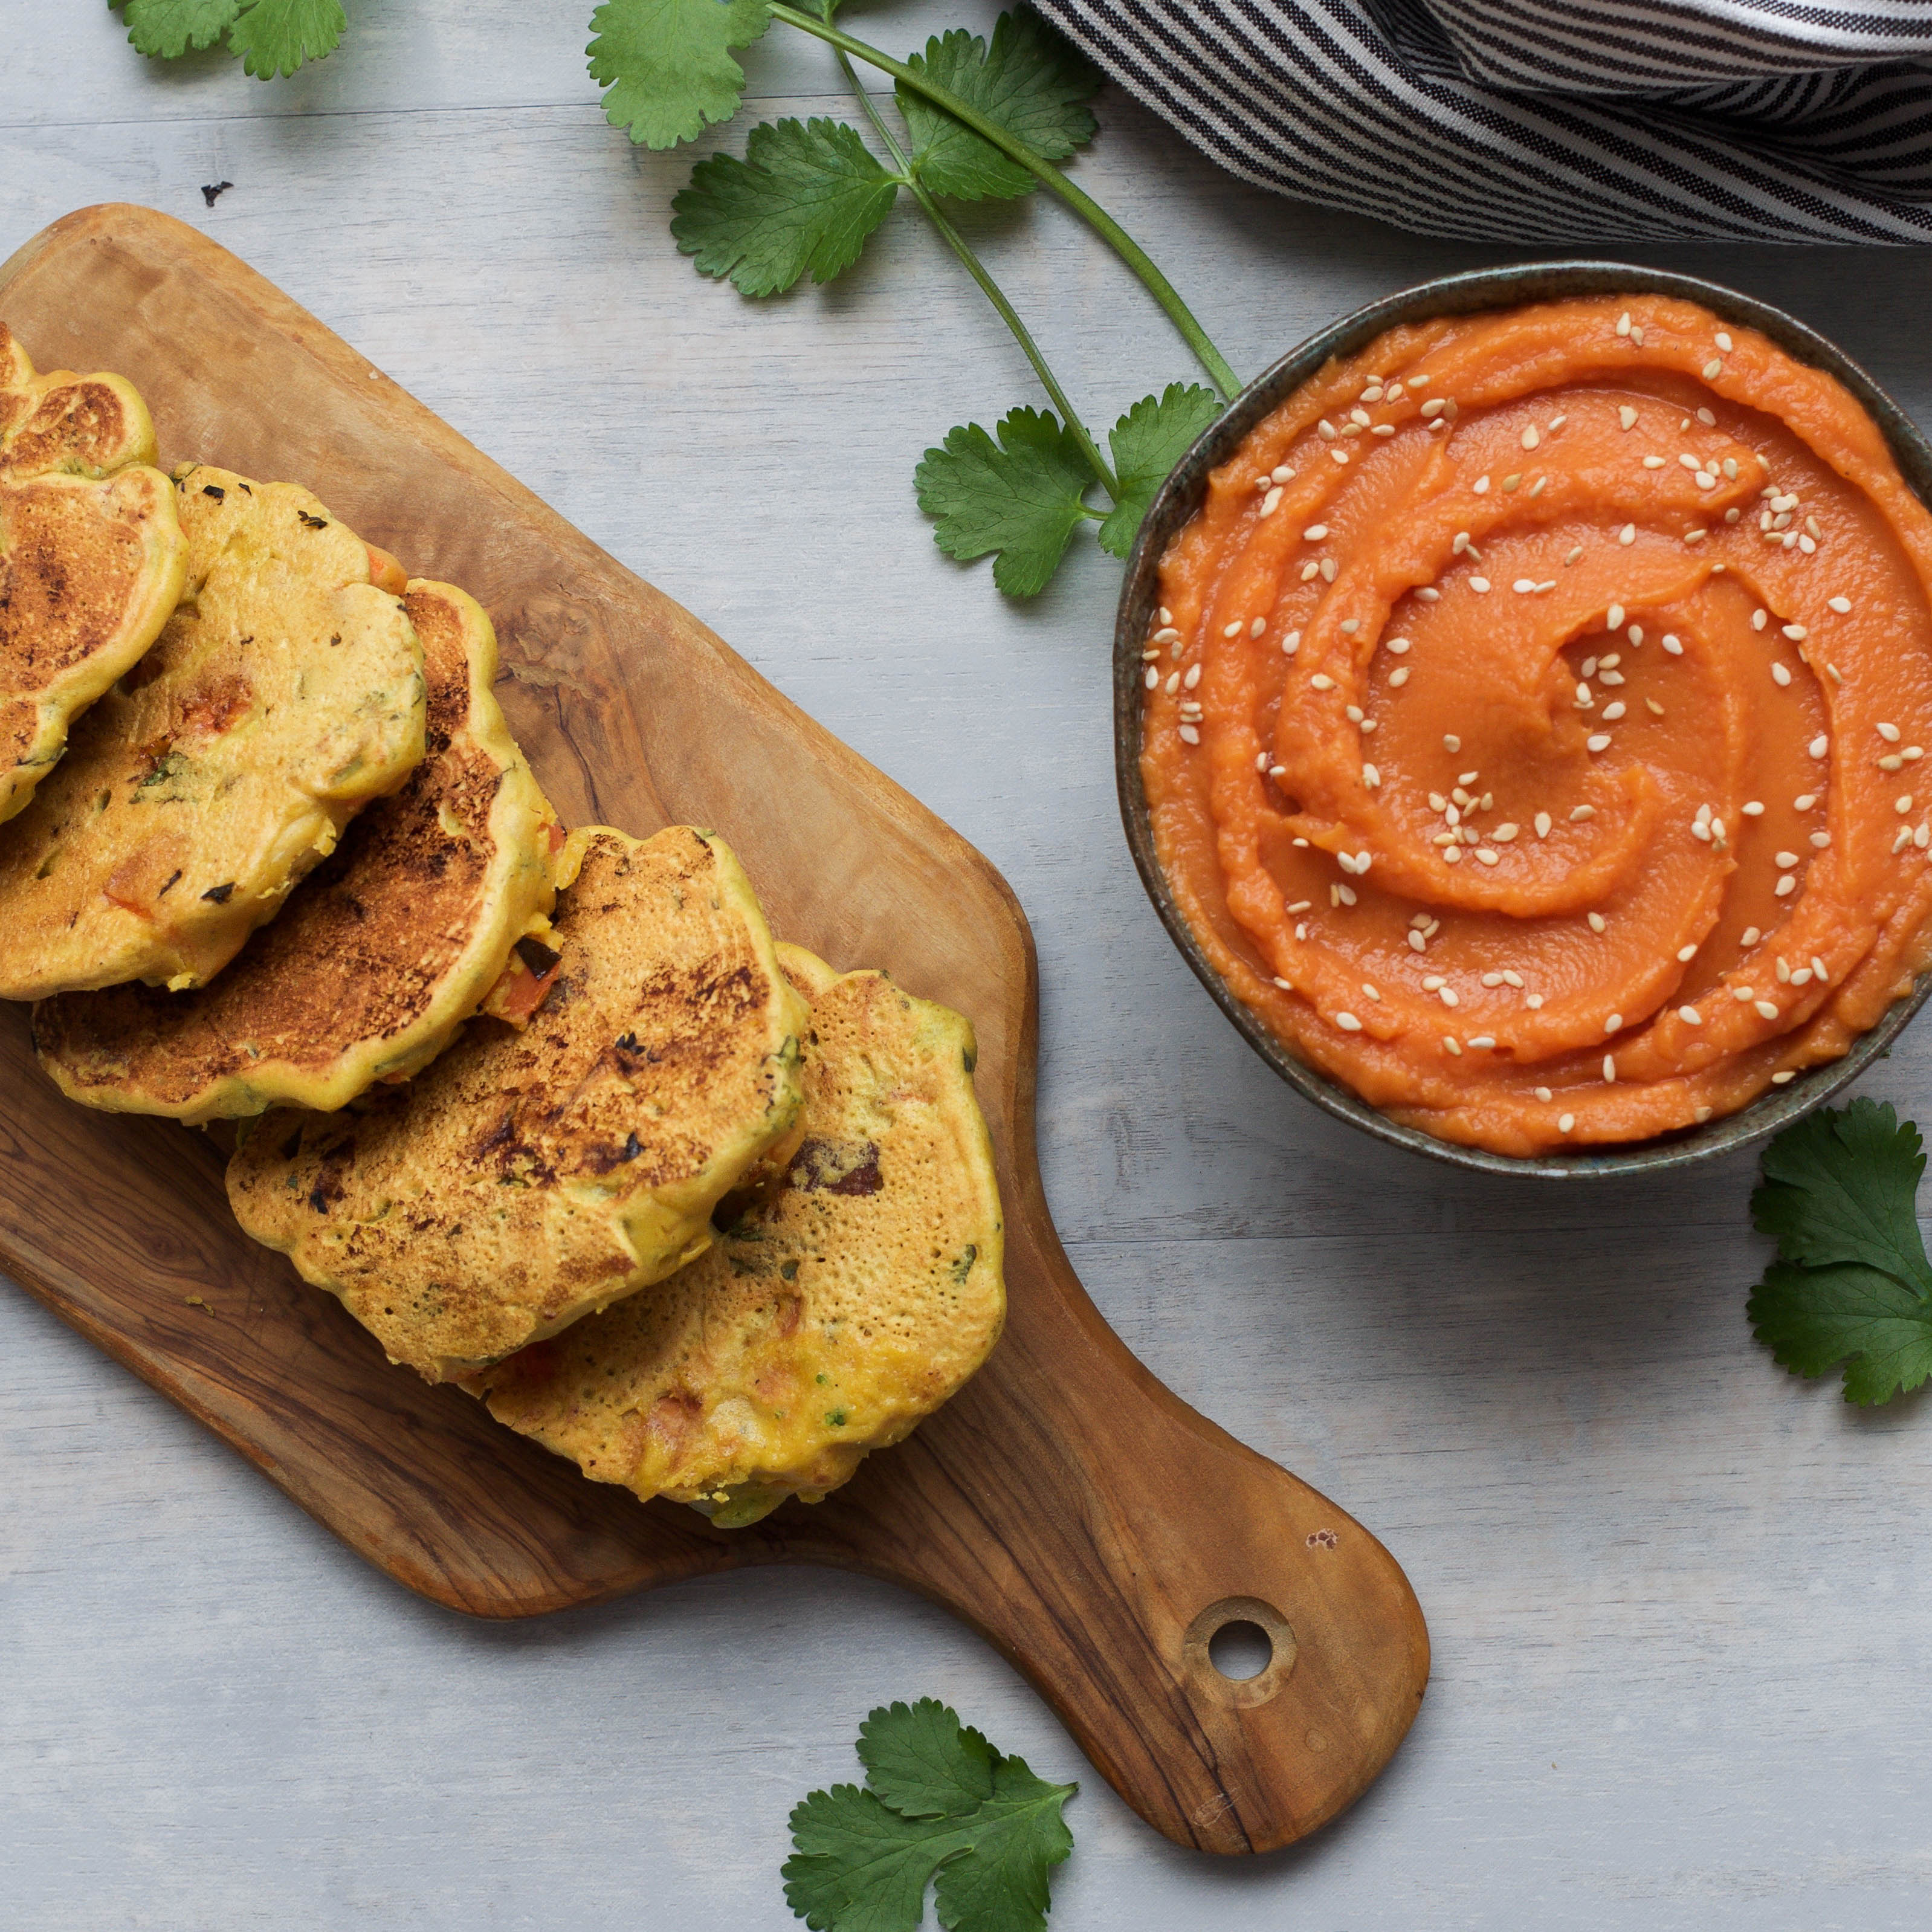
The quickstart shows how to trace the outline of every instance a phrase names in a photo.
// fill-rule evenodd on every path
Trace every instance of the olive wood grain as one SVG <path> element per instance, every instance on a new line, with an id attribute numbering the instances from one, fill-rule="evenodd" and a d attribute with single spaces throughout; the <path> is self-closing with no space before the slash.
<path id="1" fill-rule="evenodd" d="M 1361 1793 L 1407 1732 L 1426 1682 L 1428 1638 L 1407 1579 L 1376 1540 L 1327 1499 L 1186 1408 L 1127 1353 L 1082 1290 L 1051 1225 L 1034 1151 L 1037 969 L 1027 921 L 1002 878 L 954 832 L 795 708 L 700 624 L 592 544 L 273 286 L 196 231 L 148 210 L 113 205 L 57 222 L 0 267 L 0 310 L 42 366 L 110 367 L 132 377 L 154 410 L 165 463 L 200 457 L 264 477 L 298 478 L 414 571 L 466 585 L 496 620 L 509 719 L 565 817 L 644 832 L 677 820 L 716 826 L 740 853 L 778 928 L 842 966 L 875 964 L 971 1016 L 1008 1218 L 1009 1327 L 986 1368 L 950 1405 L 820 1506 L 788 1505 L 754 1529 L 726 1533 L 670 1504 L 641 1505 L 493 1425 L 478 1403 L 393 1368 L 340 1310 L 234 1227 L 212 1144 L 169 1124 L 90 1113 L 62 1102 L 32 1062 L 24 1010 L 0 1012 L 0 1264 L 67 1320 L 218 1432 L 373 1564 L 441 1604 L 487 1617 L 530 1615 L 740 1564 L 804 1562 L 854 1568 L 910 1585 L 963 1616 L 1028 1676 L 1126 1801 L 1168 1838 L 1219 1853 L 1269 1850 L 1311 1832 Z M 1236 1618 L 1261 1622 L 1275 1647 L 1261 1677 L 1231 1682 L 1207 1657 L 1214 1630 Z"/>

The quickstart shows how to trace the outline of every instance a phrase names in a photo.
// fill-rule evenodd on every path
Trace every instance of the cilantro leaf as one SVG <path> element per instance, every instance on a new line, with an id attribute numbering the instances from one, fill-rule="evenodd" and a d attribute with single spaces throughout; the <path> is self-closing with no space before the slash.
<path id="1" fill-rule="evenodd" d="M 1198 385 L 1187 386 L 1172 383 L 1159 398 L 1150 395 L 1136 404 L 1116 423 L 1108 437 L 1120 487 L 1115 508 L 1102 524 L 1098 535 L 1100 544 L 1116 557 L 1126 557 L 1154 495 L 1184 452 L 1221 412 L 1222 404 L 1214 392 Z"/>
<path id="2" fill-rule="evenodd" d="M 867 1770 L 868 1784 L 898 1811 L 908 1818 L 952 1817 L 970 1813 L 992 1796 L 997 1754 L 979 1731 L 962 1726 L 955 1712 L 935 1699 L 926 1698 L 909 1707 L 902 1702 L 874 1711 L 862 1726 L 856 1752 Z"/>
<path id="3" fill-rule="evenodd" d="M 166 59 L 177 58 L 190 50 L 202 50 L 217 43 L 234 22 L 244 0 L 125 0 L 124 14 L 129 43 L 145 56 Z"/>
<path id="4" fill-rule="evenodd" d="M 228 32 L 229 49 L 242 58 L 245 74 L 263 80 L 292 76 L 307 62 L 322 59 L 335 50 L 347 24 L 340 0 L 253 0 L 238 14 Z"/>
<path id="5" fill-rule="evenodd" d="M 1772 1264 L 1747 1306 L 1754 1332 L 1782 1366 L 1814 1377 L 1844 1360 L 1846 1400 L 1870 1406 L 1919 1386 L 1932 1372 L 1932 1275 L 1916 1218 L 1916 1196 L 1926 1162 L 1916 1126 L 1898 1121 L 1891 1108 L 1861 1097 L 1844 1110 L 1824 1109 L 1783 1131 L 1762 1156 L 1763 1181 L 1751 1197 L 1755 1226 L 1778 1238 L 1781 1259 Z"/>
<path id="6" fill-rule="evenodd" d="M 868 236 L 891 210 L 901 182 L 876 160 L 852 128 L 823 119 L 786 120 L 753 129 L 744 160 L 721 154 L 697 164 L 689 185 L 674 198 L 672 231 L 680 248 L 706 274 L 729 277 L 742 293 L 756 297 L 790 288 L 808 268 L 818 282 L 828 281 L 856 259 Z"/>
<path id="7" fill-rule="evenodd" d="M 909 55 L 906 64 L 928 76 L 1048 160 L 1064 159 L 1092 137 L 1098 123 L 1084 104 L 1097 89 L 1101 76 L 1078 51 L 1029 10 L 1000 16 L 990 44 L 961 28 L 929 40 L 924 53 Z M 1034 175 L 901 82 L 896 98 L 912 140 L 914 167 L 924 185 L 934 193 L 969 200 L 1015 198 L 1032 191 Z"/>
<path id="8" fill-rule="evenodd" d="M 993 576 L 998 588 L 1012 596 L 1030 596 L 1043 590 L 1057 567 L 1073 530 L 1087 514 L 1083 494 L 1094 480 L 1073 435 L 1052 413 L 1022 407 L 1012 411 L 997 424 L 998 442 L 976 424 L 952 429 L 940 448 L 928 448 L 915 475 L 920 508 L 938 520 L 934 540 L 948 554 L 964 562 L 997 552 Z"/>
<path id="9" fill-rule="evenodd" d="M 1762 1156 L 1764 1183 L 1752 1196 L 1753 1218 L 1760 1232 L 1775 1236 L 1786 1259 L 1808 1265 L 1858 1262 L 1889 1274 L 1902 1282 L 1932 1294 L 1932 1275 L 1916 1218 L 1916 1196 L 1927 1163 L 1916 1125 L 1898 1122 L 1891 1107 L 1861 1097 L 1842 1110 L 1826 1109 L 1807 1117 L 1775 1137 Z"/>
<path id="10" fill-rule="evenodd" d="M 605 117 L 612 126 L 628 129 L 633 142 L 663 149 L 694 136 L 706 125 L 727 120 L 737 112 L 745 84 L 744 72 L 730 52 L 758 40 L 770 23 L 766 0 L 604 0 L 591 18 L 593 38 L 586 48 L 590 76 L 604 87 Z"/>
<path id="11" fill-rule="evenodd" d="M 847 1784 L 812 1793 L 790 1814 L 794 1853 L 782 1868 L 788 1904 L 814 1932 L 913 1932 L 922 1918 L 926 1888 L 937 1876 L 937 1914 L 940 1926 L 965 1932 L 1044 1932 L 1052 1871 L 1072 1848 L 1061 1810 L 1078 1787 L 1040 1780 L 1019 1758 L 1003 1756 L 935 1700 L 874 1709 L 862 1727 L 859 1750 L 868 1768 L 868 1789 Z"/>

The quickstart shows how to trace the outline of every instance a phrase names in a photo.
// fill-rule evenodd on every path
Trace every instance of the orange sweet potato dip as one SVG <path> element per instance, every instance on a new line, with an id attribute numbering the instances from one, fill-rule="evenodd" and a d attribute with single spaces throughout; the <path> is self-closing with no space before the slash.
<path id="1" fill-rule="evenodd" d="M 1393 329 L 1350 362 L 1330 363 L 1251 434 L 1162 561 L 1160 626 L 1147 644 L 1143 771 L 1160 860 L 1190 925 L 1233 991 L 1295 1052 L 1391 1116 L 1446 1139 L 1514 1154 L 1644 1138 L 1732 1111 L 1870 1029 L 1928 959 L 1932 870 L 1932 517 L 1906 487 L 1876 424 L 1837 381 L 1692 304 L 1639 296 L 1560 302 Z"/>

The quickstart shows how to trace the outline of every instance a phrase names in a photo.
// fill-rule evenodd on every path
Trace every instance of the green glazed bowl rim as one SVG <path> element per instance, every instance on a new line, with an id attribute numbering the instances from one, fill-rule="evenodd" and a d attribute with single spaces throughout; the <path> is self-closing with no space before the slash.
<path id="1" fill-rule="evenodd" d="M 1288 352 L 1239 395 L 1183 457 L 1150 505 L 1128 563 L 1116 620 L 1114 673 L 1117 788 L 1127 842 L 1144 886 L 1175 946 L 1236 1030 L 1285 1082 L 1324 1111 L 1379 1140 L 1463 1169 L 1556 1179 L 1660 1173 L 1732 1152 L 1768 1136 L 1830 1100 L 1879 1060 L 1932 992 L 1930 970 L 1840 1058 L 1806 1070 L 1732 1114 L 1664 1137 L 1570 1155 L 1514 1156 L 1449 1142 L 1393 1120 L 1301 1060 L 1238 999 L 1207 956 L 1181 913 L 1155 854 L 1150 812 L 1141 778 L 1142 652 L 1159 605 L 1158 565 L 1168 544 L 1201 506 L 1209 472 L 1226 461 L 1250 432 L 1329 359 L 1354 353 L 1390 328 L 1410 322 L 1579 295 L 1651 293 L 1690 299 L 1729 321 L 1757 329 L 1802 362 L 1834 375 L 1877 422 L 1908 484 L 1921 500 L 1932 506 L 1932 447 L 1903 410 L 1864 370 L 1827 339 L 1782 310 L 1722 286 L 1691 277 L 1608 261 L 1574 260 L 1514 266 L 1442 277 L 1380 299 L 1340 319 Z"/>

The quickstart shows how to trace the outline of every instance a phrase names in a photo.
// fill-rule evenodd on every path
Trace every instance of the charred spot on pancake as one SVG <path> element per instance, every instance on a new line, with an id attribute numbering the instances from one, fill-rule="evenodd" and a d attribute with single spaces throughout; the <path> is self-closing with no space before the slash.
<path id="1" fill-rule="evenodd" d="M 218 503 L 225 501 L 226 492 L 221 487 L 212 484 L 202 485 L 201 494 Z"/>
<path id="2" fill-rule="evenodd" d="M 560 960 L 562 954 L 532 937 L 526 936 L 518 939 L 514 950 L 532 974 L 540 980 L 553 973 Z"/>
<path id="3" fill-rule="evenodd" d="M 316 516 L 306 511 L 298 511 L 298 520 L 306 527 L 314 530 L 322 530 L 328 527 L 328 520 L 326 518 Z"/>
<path id="4" fill-rule="evenodd" d="M 877 1142 L 808 1137 L 801 1145 L 788 1173 L 790 1184 L 806 1192 L 824 1191 L 848 1198 L 878 1193 L 884 1184 L 879 1164 L 879 1150 Z"/>
<path id="5" fill-rule="evenodd" d="M 211 887 L 200 896 L 204 900 L 218 904 L 226 904 L 235 890 L 234 882 L 230 881 Z"/>
<path id="6" fill-rule="evenodd" d="M 156 898 L 164 897 L 181 878 L 184 874 L 180 868 L 176 868 L 156 894 Z"/>

